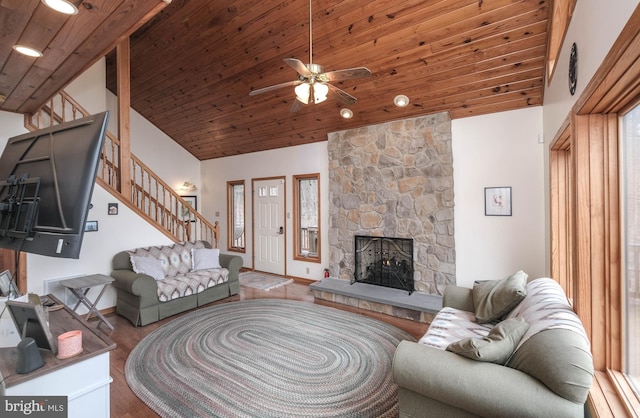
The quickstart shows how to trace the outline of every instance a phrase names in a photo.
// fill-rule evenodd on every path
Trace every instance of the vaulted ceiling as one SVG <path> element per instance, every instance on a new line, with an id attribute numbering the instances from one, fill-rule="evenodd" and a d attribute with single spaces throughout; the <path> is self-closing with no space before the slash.
<path id="1" fill-rule="evenodd" d="M 282 60 L 291 57 L 309 63 L 309 0 L 175 0 L 131 34 L 131 106 L 200 160 L 327 140 L 327 133 L 448 110 L 452 119 L 541 105 L 543 100 L 549 0 L 341 0 L 312 0 L 313 61 L 328 71 L 363 66 L 371 69 L 371 77 L 332 83 L 359 100 L 351 106 L 331 97 L 321 104 L 304 105 L 297 113 L 289 110 L 296 96 L 291 86 L 250 97 L 250 91 L 296 79 L 297 73 Z M 31 29 L 37 38 L 44 38 L 58 61 L 40 65 L 48 57 L 38 58 L 26 72 L 27 62 L 6 48 L 7 31 L 0 30 L 0 93 L 8 97 L 0 110 L 31 112 L 64 84 L 101 56 L 136 25 L 103 26 L 87 23 L 86 17 L 106 9 L 120 10 L 121 21 L 138 13 L 143 21 L 161 1 L 94 0 L 90 9 L 83 0 L 79 14 L 61 22 L 41 18 L 39 26 Z M 39 0 L 0 0 L 0 25 L 17 12 L 10 5 L 28 12 L 31 6 L 32 19 L 22 24 L 27 30 L 42 12 Z M 112 52 L 107 59 L 107 86 L 115 92 L 117 60 Z M 411 99 L 408 107 L 395 107 L 392 99 L 402 93 Z M 340 118 L 339 111 L 346 106 L 354 112 L 351 119 Z M 54 21 L 54 30 L 43 27 Z M 62 36 L 67 25 L 75 27 Z M 11 33 L 21 32 L 16 23 Z"/>

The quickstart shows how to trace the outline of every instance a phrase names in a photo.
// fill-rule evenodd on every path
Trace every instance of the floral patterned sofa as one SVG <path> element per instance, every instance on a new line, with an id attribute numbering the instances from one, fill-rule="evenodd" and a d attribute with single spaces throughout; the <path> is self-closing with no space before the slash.
<path id="1" fill-rule="evenodd" d="M 136 326 L 143 326 L 187 310 L 213 302 L 239 293 L 239 271 L 242 266 L 242 257 L 219 253 L 219 249 L 213 249 L 207 241 L 195 241 L 162 246 L 145 247 L 120 252 L 114 256 L 112 263 L 113 270 L 111 275 L 115 280 L 113 284 L 117 291 L 116 313 L 130 320 Z"/>

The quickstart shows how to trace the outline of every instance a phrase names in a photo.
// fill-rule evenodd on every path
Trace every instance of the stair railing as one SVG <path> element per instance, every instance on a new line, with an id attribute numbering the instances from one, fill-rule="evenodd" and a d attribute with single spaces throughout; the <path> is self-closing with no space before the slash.
<path id="1" fill-rule="evenodd" d="M 162 180 L 148 167 L 141 162 L 135 155 L 131 154 L 131 177 L 129 193 L 122 189 L 120 171 L 120 140 L 110 132 L 106 134 L 97 177 L 99 183 L 117 197 L 129 199 L 123 202 L 175 241 L 205 240 L 216 246 L 219 235 L 219 225 L 217 221 L 213 224 L 208 221 Z M 91 115 L 65 92 L 60 91 L 34 114 L 25 114 L 25 127 L 31 131 L 51 126 Z"/>

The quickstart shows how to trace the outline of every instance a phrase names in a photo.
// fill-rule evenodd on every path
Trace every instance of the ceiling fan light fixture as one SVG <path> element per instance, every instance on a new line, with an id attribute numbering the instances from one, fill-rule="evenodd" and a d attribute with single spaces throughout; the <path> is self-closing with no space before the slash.
<path id="1" fill-rule="evenodd" d="M 314 102 L 317 104 L 324 102 L 327 98 L 328 91 L 329 89 L 327 85 L 323 83 L 316 83 L 313 85 L 314 97 Z"/>
<path id="2" fill-rule="evenodd" d="M 13 49 L 19 53 L 23 55 L 31 57 L 38 58 L 43 56 L 43 53 L 40 51 L 30 47 L 22 45 L 13 45 Z"/>
<path id="3" fill-rule="evenodd" d="M 393 101 L 396 106 L 401 107 L 406 107 L 409 103 L 410 102 L 409 98 L 405 95 L 396 95 Z"/>
<path id="4" fill-rule="evenodd" d="M 345 119 L 349 119 L 353 117 L 353 113 L 350 109 L 346 108 L 342 108 L 340 111 L 340 113 L 341 117 Z"/>
<path id="5" fill-rule="evenodd" d="M 304 83 L 297 85 L 294 90 L 297 98 L 301 103 L 307 104 L 309 103 L 310 89 L 310 85 L 307 83 Z"/>
<path id="6" fill-rule="evenodd" d="M 42 0 L 43 3 L 50 8 L 61 13 L 69 15 L 74 15 L 78 13 L 78 9 L 74 4 L 67 0 Z"/>

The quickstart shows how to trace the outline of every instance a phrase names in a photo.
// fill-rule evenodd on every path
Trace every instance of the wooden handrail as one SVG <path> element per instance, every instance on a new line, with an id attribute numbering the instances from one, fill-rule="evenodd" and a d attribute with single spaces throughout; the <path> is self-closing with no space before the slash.
<path id="1" fill-rule="evenodd" d="M 214 247 L 218 247 L 219 225 L 217 221 L 213 224 L 208 221 L 148 167 L 131 153 L 131 180 L 129 186 L 130 192 L 126 193 L 121 183 L 119 154 L 120 140 L 108 130 L 106 135 L 96 181 L 118 198 L 127 197 L 125 204 L 176 242 L 198 240 L 209 241 Z M 91 115 L 65 92 L 61 91 L 34 114 L 25 114 L 25 127 L 32 131 Z"/>

